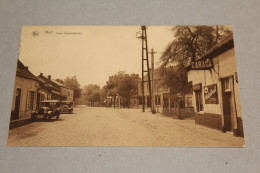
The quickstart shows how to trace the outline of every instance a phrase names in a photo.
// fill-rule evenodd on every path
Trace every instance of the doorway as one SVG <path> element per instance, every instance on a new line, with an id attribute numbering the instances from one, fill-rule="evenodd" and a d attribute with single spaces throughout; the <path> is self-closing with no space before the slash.
<path id="1" fill-rule="evenodd" d="M 19 117 L 20 104 L 21 96 L 21 89 L 19 88 L 18 87 L 16 91 L 15 106 L 15 112 L 14 117 L 11 118 L 13 119 L 18 119 Z"/>
<path id="2" fill-rule="evenodd" d="M 223 106 L 224 125 L 224 131 L 232 131 L 233 127 L 234 127 L 232 119 L 233 115 L 232 99 L 231 84 L 231 78 L 228 77 L 228 78 L 221 79 L 222 94 Z"/>

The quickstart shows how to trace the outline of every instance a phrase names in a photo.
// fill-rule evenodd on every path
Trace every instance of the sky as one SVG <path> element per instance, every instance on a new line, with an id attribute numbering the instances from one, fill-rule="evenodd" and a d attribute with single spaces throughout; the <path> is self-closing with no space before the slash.
<path id="1" fill-rule="evenodd" d="M 129 74 L 136 73 L 141 76 L 142 50 L 142 44 L 141 40 L 136 38 L 136 33 L 141 30 L 140 26 L 22 26 L 19 52 L 19 58 L 29 69 L 33 74 L 37 76 L 41 73 L 46 76 L 50 75 L 54 78 L 64 79 L 75 75 L 82 87 L 89 84 L 96 84 L 101 86 L 104 86 L 110 75 L 116 74 L 119 71 L 125 70 L 124 71 Z M 173 26 L 148 26 L 147 30 L 148 48 L 150 52 L 152 47 L 157 52 L 154 56 L 155 60 L 155 67 L 158 67 L 161 54 L 169 43 L 174 39 L 173 33 L 171 30 Z"/>

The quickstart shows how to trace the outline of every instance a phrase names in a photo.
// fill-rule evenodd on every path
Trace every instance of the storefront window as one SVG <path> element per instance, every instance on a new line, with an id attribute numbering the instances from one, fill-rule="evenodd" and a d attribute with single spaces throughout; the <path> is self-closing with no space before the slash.
<path id="1" fill-rule="evenodd" d="M 187 107 L 192 107 L 192 97 L 187 97 Z"/>
<path id="2" fill-rule="evenodd" d="M 231 90 L 231 82 L 230 78 L 225 78 L 224 81 L 224 91 L 226 92 L 230 92 Z"/>
<path id="3" fill-rule="evenodd" d="M 196 90 L 195 92 L 196 104 L 196 108 L 197 112 L 203 111 L 204 110 L 203 105 L 202 94 L 202 90 Z"/>

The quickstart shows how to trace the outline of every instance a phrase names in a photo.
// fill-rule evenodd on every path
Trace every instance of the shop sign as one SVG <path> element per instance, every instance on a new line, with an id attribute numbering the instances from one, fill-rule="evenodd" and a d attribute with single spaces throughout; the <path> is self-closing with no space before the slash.
<path id="1" fill-rule="evenodd" d="M 201 90 L 201 83 L 199 84 L 193 85 L 192 87 L 193 91 L 200 90 Z"/>
<path id="2" fill-rule="evenodd" d="M 208 70 L 212 68 L 213 68 L 213 63 L 211 59 L 207 59 L 205 60 L 200 60 L 193 62 L 191 62 L 191 69 L 194 70 Z"/>
<path id="3" fill-rule="evenodd" d="M 214 85 L 209 85 L 204 87 L 204 92 L 205 104 L 218 104 L 218 95 L 217 88 L 217 84 L 212 84 Z"/>

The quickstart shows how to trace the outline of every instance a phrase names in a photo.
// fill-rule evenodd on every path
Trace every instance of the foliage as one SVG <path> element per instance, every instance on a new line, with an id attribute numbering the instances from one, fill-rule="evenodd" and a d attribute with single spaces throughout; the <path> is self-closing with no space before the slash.
<path id="1" fill-rule="evenodd" d="M 161 57 L 161 62 L 162 66 L 166 66 L 170 64 L 172 65 L 181 63 L 186 64 L 188 63 L 190 58 L 193 61 L 200 57 L 213 46 L 228 35 L 232 33 L 233 32 L 226 27 L 224 26 L 175 26 L 177 27 L 173 27 L 172 31 L 174 32 L 174 40 L 168 44 L 168 45 L 163 53 Z"/>
<path id="2" fill-rule="evenodd" d="M 177 26 L 172 29 L 173 33 L 174 31 L 174 36 L 173 41 L 169 43 L 161 57 L 161 74 L 163 77 L 163 83 L 170 87 L 172 92 L 188 92 L 191 87 L 188 83 L 187 78 L 187 71 L 186 67 L 189 65 L 190 61 L 194 61 L 200 57 L 204 54 L 213 46 L 220 41 L 232 33 L 232 32 L 228 27 L 224 26 Z"/>
<path id="3" fill-rule="evenodd" d="M 108 95 L 109 96 L 117 97 L 115 96 L 118 95 L 119 95 L 125 99 L 127 99 L 129 100 L 132 94 L 137 94 L 138 90 L 138 82 L 140 79 L 138 74 L 127 74 L 123 71 L 120 71 L 114 75 L 110 76 L 109 75 L 109 79 L 104 87 L 104 89 Z"/>
<path id="4" fill-rule="evenodd" d="M 187 93 L 191 93 L 191 85 L 192 84 L 188 83 L 187 74 L 187 69 L 180 64 L 178 65 L 172 66 L 165 68 L 167 67 L 162 67 L 160 72 L 163 77 L 163 85 L 170 87 L 170 92 L 173 93 L 183 93 L 181 94 Z"/>
<path id="5" fill-rule="evenodd" d="M 81 90 L 80 85 L 76 77 L 77 76 L 71 76 L 73 77 L 68 77 L 64 80 L 64 84 L 66 85 L 74 91 L 73 98 L 74 100 L 78 98 L 80 98 L 81 94 Z"/>
<path id="6" fill-rule="evenodd" d="M 94 102 L 98 102 L 99 103 L 103 100 L 105 96 L 103 91 L 104 90 L 100 88 L 100 86 L 94 84 L 90 84 L 90 85 L 85 86 L 83 90 L 84 96 L 85 94 L 85 98 L 89 103 L 90 101 L 91 106 L 93 106 Z"/>

